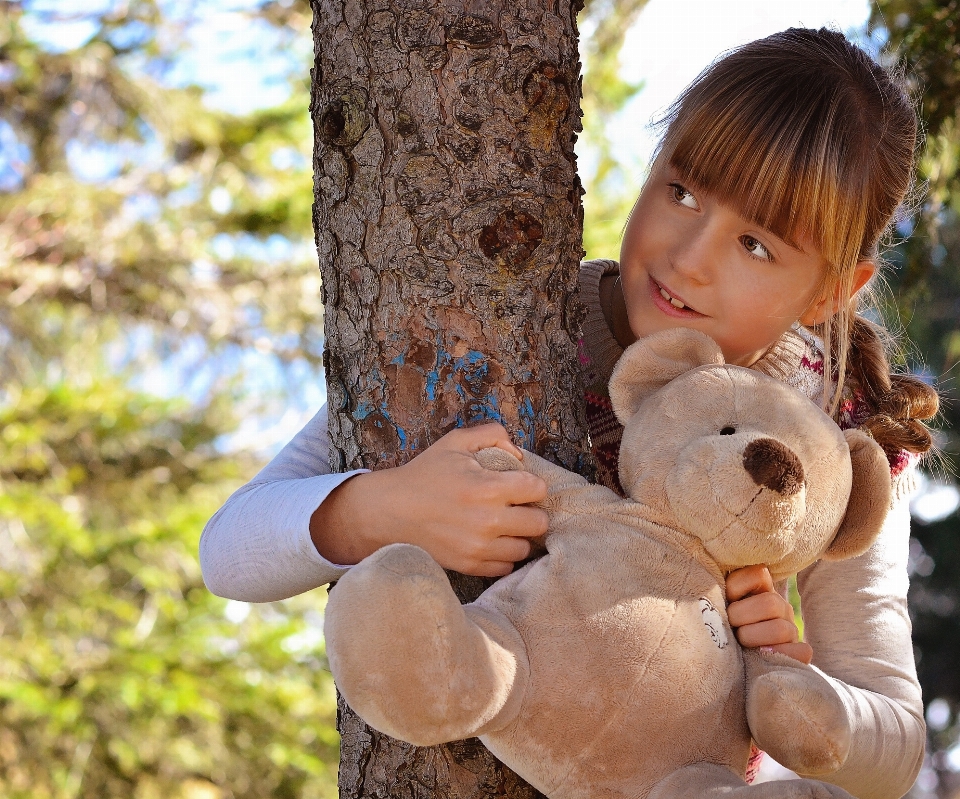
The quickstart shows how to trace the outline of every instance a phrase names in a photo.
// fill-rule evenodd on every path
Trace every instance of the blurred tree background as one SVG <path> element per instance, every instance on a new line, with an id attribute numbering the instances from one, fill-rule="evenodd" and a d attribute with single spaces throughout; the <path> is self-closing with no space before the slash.
<path id="1" fill-rule="evenodd" d="M 319 591 L 285 602 L 254 606 L 213 598 L 202 585 L 195 552 L 204 521 L 322 401 L 320 286 L 310 224 L 309 10 L 304 0 L 0 0 L 0 554 L 0 796 L 178 798 L 335 797 L 337 748 L 333 695 L 320 634 L 324 593 Z M 878 0 L 870 23 L 874 42 L 888 41 L 910 61 L 928 134 L 920 170 L 930 192 L 902 227 L 886 312 L 898 314 L 917 348 L 908 365 L 923 365 L 945 393 L 942 480 L 957 469 L 957 363 L 960 358 L 960 50 L 958 1 Z M 916 640 L 934 747 L 915 795 L 948 797 L 959 769 L 960 562 L 957 514 L 915 527 L 913 549 Z M 620 77 L 620 48 L 647 0 L 591 0 L 583 11 L 585 214 L 587 256 L 617 256 L 621 228 L 637 191 L 638 164 L 625 164 L 606 136 L 618 113 L 641 87 Z M 239 30 L 249 52 L 235 67 L 266 73 L 278 99 L 259 110 L 225 111 L 207 74 L 211 29 Z"/>
<path id="2" fill-rule="evenodd" d="M 921 192 L 912 214 L 900 225 L 902 239 L 887 257 L 897 269 L 890 271 L 885 315 L 890 319 L 899 318 L 915 350 L 906 354 L 907 365 L 925 369 L 942 393 L 939 443 L 943 462 L 933 465 L 930 484 L 955 481 L 960 465 L 960 221 L 960 2 L 956 0 L 875 0 L 869 24 L 874 34 L 889 41 L 889 57 L 900 59 L 916 95 L 926 135 L 917 170 Z M 912 793 L 916 796 L 960 797 L 960 568 L 960 513 L 934 514 L 934 519 L 925 523 L 922 509 L 914 514 L 910 605 L 920 680 L 923 686 L 931 744 L 927 763 Z M 940 495 L 950 502 L 949 494 L 940 488 Z"/>

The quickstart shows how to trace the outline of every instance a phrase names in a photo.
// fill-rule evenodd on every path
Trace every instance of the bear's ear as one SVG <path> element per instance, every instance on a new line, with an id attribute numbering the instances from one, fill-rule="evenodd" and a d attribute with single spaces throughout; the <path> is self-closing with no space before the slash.
<path id="1" fill-rule="evenodd" d="M 678 328 L 662 331 L 640 339 L 626 349 L 615 366 L 609 384 L 609 392 L 613 409 L 619 421 L 624 425 L 636 412 L 641 402 L 649 395 L 683 373 L 704 365 L 720 365 L 724 363 L 723 355 L 718 345 L 706 335 L 691 329 Z"/>
<path id="2" fill-rule="evenodd" d="M 869 436 L 856 428 L 843 431 L 850 450 L 853 475 L 850 497 L 844 519 L 832 542 L 822 557 L 826 560 L 835 561 L 857 556 L 866 551 L 877 537 L 885 520 L 891 501 L 891 486 L 890 467 L 883 449 Z"/>

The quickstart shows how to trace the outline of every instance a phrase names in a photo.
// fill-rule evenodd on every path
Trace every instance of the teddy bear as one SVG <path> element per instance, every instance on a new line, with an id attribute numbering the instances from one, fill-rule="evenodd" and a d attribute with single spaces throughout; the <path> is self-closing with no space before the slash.
<path id="1" fill-rule="evenodd" d="M 719 347 L 702 333 L 678 328 L 643 338 L 624 351 L 608 386 L 614 411 L 624 426 L 619 467 L 626 498 L 528 452 L 520 461 L 499 448 L 480 451 L 476 458 L 489 469 L 526 469 L 547 481 L 549 526 L 543 555 L 496 582 L 474 602 L 461 607 L 443 570 L 422 548 L 401 543 L 384 547 L 350 570 L 330 593 L 324 629 L 330 669 L 347 703 L 372 727 L 409 743 L 426 746 L 477 736 L 494 755 L 551 799 L 662 799 L 697 796 L 850 797 L 843 789 L 810 779 L 747 786 L 743 778 L 752 739 L 782 763 L 806 774 L 825 774 L 841 765 L 851 742 L 840 700 L 817 669 L 777 653 L 741 649 L 726 617 L 725 575 L 738 567 L 766 563 L 775 581 L 784 579 L 821 558 L 840 559 L 862 554 L 877 537 L 890 502 L 890 471 L 883 450 L 862 431 L 842 431 L 821 409 L 794 389 L 759 372 L 725 363 Z"/>

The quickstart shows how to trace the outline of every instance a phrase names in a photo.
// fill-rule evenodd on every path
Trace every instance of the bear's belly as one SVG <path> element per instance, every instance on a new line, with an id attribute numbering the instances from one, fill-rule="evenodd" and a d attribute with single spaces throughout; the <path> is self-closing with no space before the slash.
<path id="1" fill-rule="evenodd" d="M 531 674 L 519 716 L 507 728 L 482 737 L 491 751 L 545 793 L 558 799 L 642 796 L 664 776 L 685 763 L 700 759 L 728 765 L 742 773 L 750 745 L 744 714 L 743 669 L 740 651 L 726 620 L 721 589 L 705 570 L 687 563 L 671 575 L 651 566 L 650 560 L 664 564 L 656 545 L 647 551 L 642 569 L 629 568 L 630 553 L 615 557 L 616 572 L 596 570 L 606 584 L 579 591 L 561 556 L 497 603 L 526 641 Z"/>

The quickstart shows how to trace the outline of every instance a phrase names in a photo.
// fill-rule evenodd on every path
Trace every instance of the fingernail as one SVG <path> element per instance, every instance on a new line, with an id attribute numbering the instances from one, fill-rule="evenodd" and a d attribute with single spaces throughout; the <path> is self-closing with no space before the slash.
<path id="1" fill-rule="evenodd" d="M 767 653 L 774 653 L 775 651 L 774 647 L 768 646 L 762 646 L 758 649 L 762 652 Z"/>

